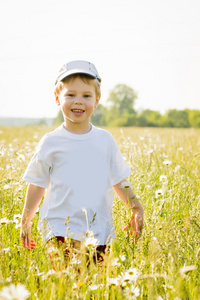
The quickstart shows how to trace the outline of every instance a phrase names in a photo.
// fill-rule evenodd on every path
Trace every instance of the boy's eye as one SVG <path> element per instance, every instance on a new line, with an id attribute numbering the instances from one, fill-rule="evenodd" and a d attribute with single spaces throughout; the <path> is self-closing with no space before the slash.
<path id="1" fill-rule="evenodd" d="M 86 94 L 85 96 L 84 94 L 84 98 L 87 98 L 92 97 L 90 95 Z"/>
<path id="2" fill-rule="evenodd" d="M 66 95 L 69 97 L 74 97 L 74 94 L 70 94 L 72 93 Z"/>

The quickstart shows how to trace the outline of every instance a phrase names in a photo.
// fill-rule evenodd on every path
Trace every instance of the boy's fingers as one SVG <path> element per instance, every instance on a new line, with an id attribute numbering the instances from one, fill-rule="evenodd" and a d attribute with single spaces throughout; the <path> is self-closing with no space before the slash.
<path id="1" fill-rule="evenodd" d="M 31 250 L 35 248 L 36 244 L 34 240 L 30 238 L 30 234 L 29 230 L 24 230 L 23 232 L 22 230 L 21 237 L 22 243 L 24 247 L 25 248 L 29 250 Z"/>
<path id="2" fill-rule="evenodd" d="M 34 249 L 36 245 L 35 241 L 32 239 L 31 238 L 30 243 L 31 249 Z"/>

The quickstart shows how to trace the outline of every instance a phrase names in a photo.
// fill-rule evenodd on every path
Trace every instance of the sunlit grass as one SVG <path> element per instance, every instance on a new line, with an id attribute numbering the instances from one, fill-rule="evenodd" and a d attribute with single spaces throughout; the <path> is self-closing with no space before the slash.
<path id="1" fill-rule="evenodd" d="M 145 223 L 143 233 L 138 243 L 135 246 L 133 237 L 122 230 L 129 220 L 127 210 L 115 194 L 113 211 L 115 220 L 117 239 L 110 252 L 101 266 L 91 263 L 89 268 L 86 267 L 84 255 L 72 259 L 66 268 L 63 262 L 61 252 L 56 261 L 56 272 L 53 271 L 47 248 L 43 245 L 37 227 L 38 213 L 34 217 L 32 227 L 32 235 L 38 244 L 34 251 L 28 251 L 22 248 L 19 237 L 20 227 L 20 216 L 23 207 L 27 184 L 22 181 L 22 176 L 39 140 L 45 132 L 50 131 L 54 128 L 42 127 L 0 127 L 0 191 L 1 209 L 0 270 L 0 290 L 4 287 L 13 284 L 23 284 L 30 294 L 29 299 L 160 299 L 200 299 L 200 220 L 199 216 L 200 212 L 200 130 L 188 129 L 165 129 L 125 128 L 121 129 L 109 128 L 132 170 L 132 174 L 128 179 L 132 184 L 133 189 L 143 205 L 145 212 Z"/>

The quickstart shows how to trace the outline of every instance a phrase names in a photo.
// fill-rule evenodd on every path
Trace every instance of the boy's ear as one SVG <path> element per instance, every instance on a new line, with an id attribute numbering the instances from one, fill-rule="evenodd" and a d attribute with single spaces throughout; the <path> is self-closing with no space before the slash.
<path id="1" fill-rule="evenodd" d="M 93 107 L 97 108 L 98 105 L 100 100 L 101 95 L 99 95 L 96 99 L 95 106 Z"/>
<path id="2" fill-rule="evenodd" d="M 57 95 L 56 90 L 54 93 L 57 106 L 61 105 L 60 104 L 60 102 L 58 94 Z"/>

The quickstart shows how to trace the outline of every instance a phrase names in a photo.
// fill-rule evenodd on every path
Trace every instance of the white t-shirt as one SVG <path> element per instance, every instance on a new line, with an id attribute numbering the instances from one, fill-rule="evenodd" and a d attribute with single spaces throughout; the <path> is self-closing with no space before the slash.
<path id="1" fill-rule="evenodd" d="M 68 131 L 61 125 L 55 130 L 43 136 L 38 145 L 36 152 L 25 171 L 24 178 L 27 182 L 46 189 L 44 200 L 40 211 L 39 220 L 39 226 L 42 231 L 44 240 L 48 240 L 54 236 L 59 236 L 70 237 L 76 240 L 83 240 L 88 230 L 93 231 L 95 238 L 99 240 L 99 245 L 107 244 L 109 240 L 115 237 L 114 225 L 112 216 L 113 194 L 112 186 L 117 184 L 130 175 L 131 171 L 124 159 L 114 139 L 108 131 L 93 126 L 89 132 L 85 134 L 74 134 Z"/>

